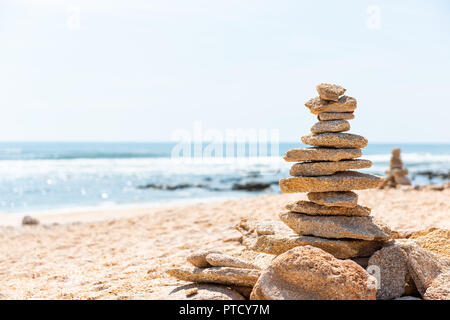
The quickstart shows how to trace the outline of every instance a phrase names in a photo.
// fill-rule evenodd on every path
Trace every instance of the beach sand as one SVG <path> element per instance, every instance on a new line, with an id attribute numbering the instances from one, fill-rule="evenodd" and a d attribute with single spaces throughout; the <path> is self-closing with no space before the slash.
<path id="1" fill-rule="evenodd" d="M 168 276 L 163 271 L 169 267 L 186 265 L 185 256 L 198 249 L 213 248 L 233 255 L 243 250 L 234 227 L 242 219 L 256 220 L 277 219 L 278 213 L 287 202 L 306 198 L 304 193 L 283 195 L 266 195 L 236 200 L 202 203 L 193 205 L 92 211 L 45 215 L 39 217 L 41 224 L 37 226 L 19 226 L 20 218 L 0 217 L 0 258 L 0 299 L 164 299 L 171 290 L 184 283 Z M 414 231 L 433 227 L 450 228 L 450 190 L 436 191 L 417 191 L 410 188 L 358 191 L 360 204 L 371 207 L 373 214 L 386 222 L 394 231 Z"/>

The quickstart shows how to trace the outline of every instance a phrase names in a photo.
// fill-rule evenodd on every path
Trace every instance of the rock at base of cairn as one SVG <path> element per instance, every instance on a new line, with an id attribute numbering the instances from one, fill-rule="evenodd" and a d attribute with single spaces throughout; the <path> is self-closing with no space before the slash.
<path id="1" fill-rule="evenodd" d="M 256 265 L 252 263 L 232 256 L 219 253 L 211 253 L 206 256 L 206 260 L 211 266 L 226 267 L 246 268 L 251 269 L 259 269 L 259 266 Z"/>
<path id="2" fill-rule="evenodd" d="M 424 299 L 427 300 L 450 300 L 450 271 L 448 271 L 448 272 L 440 274 L 432 283 L 427 289 L 424 295 Z"/>
<path id="3" fill-rule="evenodd" d="M 187 261 L 196 267 L 201 268 L 211 267 L 212 265 L 211 266 L 207 260 L 206 261 L 206 256 L 213 253 L 219 253 L 220 255 L 220 251 L 212 250 L 202 250 L 197 252 L 196 252 L 187 256 Z"/>
<path id="4" fill-rule="evenodd" d="M 273 255 L 251 251 L 251 253 L 247 253 L 242 252 L 239 258 L 221 253 L 213 250 L 203 250 L 189 255 L 186 259 L 195 267 L 187 267 L 171 268 L 166 271 L 167 274 L 180 280 L 203 284 L 212 284 L 229 286 L 234 290 L 248 297 L 254 284 L 257 280 L 260 274 L 260 270 L 268 266 L 273 257 Z M 198 297 L 192 299 L 207 299 L 208 294 L 212 294 L 212 297 L 218 296 L 219 298 L 223 294 L 232 296 L 232 292 L 210 292 L 211 290 L 205 289 L 202 295 L 198 295 Z M 190 291 L 186 291 L 186 297 L 191 295 Z M 197 292 L 191 293 L 196 296 Z M 198 290 L 198 288 L 194 288 L 191 290 Z"/>
<path id="5" fill-rule="evenodd" d="M 424 249 L 417 245 L 410 248 L 408 254 L 408 265 L 410 274 L 418 290 L 422 296 L 425 296 L 428 288 L 431 288 L 436 278 L 445 273 L 450 272 L 450 259 L 437 255 L 434 253 Z"/>
<path id="6" fill-rule="evenodd" d="M 186 267 L 181 267 L 179 268 L 174 268 L 167 270 L 168 274 L 180 280 L 201 283 L 214 283 L 228 285 L 233 285 L 251 287 L 255 284 L 260 274 L 260 270 L 255 269 L 251 269 L 228 267 L 212 267 L 208 268 Z"/>
<path id="7" fill-rule="evenodd" d="M 401 297 L 405 293 L 405 289 L 407 281 L 408 269 L 408 256 L 404 250 L 397 246 L 388 246 L 374 253 L 369 260 L 368 265 L 368 271 L 374 270 L 379 276 L 379 281 L 377 293 L 377 299 L 384 300 L 392 299 Z"/>
<path id="8" fill-rule="evenodd" d="M 251 296 L 252 300 L 365 300 L 376 300 L 376 291 L 375 278 L 369 275 L 362 267 L 350 260 L 339 260 L 320 249 L 309 246 L 302 246 L 290 250 L 275 258 L 272 263 L 261 275 L 253 289 Z"/>
<path id="9" fill-rule="evenodd" d="M 450 229 L 430 228 L 423 231 L 412 233 L 408 239 L 413 239 L 416 241 L 425 249 L 440 255 L 448 257 L 450 259 Z"/>

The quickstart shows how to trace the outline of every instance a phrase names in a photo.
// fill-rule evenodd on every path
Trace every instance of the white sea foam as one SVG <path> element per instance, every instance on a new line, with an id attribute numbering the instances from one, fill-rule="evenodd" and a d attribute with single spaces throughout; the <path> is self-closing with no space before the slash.
<path id="1" fill-rule="evenodd" d="M 31 160 L 0 160 L 0 212 L 15 212 L 66 208 L 94 208 L 100 206 L 113 207 L 136 203 L 142 204 L 155 204 L 176 201 L 186 202 L 195 199 L 202 201 L 212 198 L 236 197 L 252 194 L 230 190 L 234 183 L 241 181 L 262 181 L 271 183 L 287 175 L 292 164 L 286 162 L 280 157 L 257 157 L 253 158 L 214 158 L 192 159 L 150 158 L 94 158 Z M 414 173 L 422 170 L 445 171 L 450 170 L 450 154 L 410 153 L 402 153 L 402 160 L 414 178 Z M 372 173 L 384 174 L 391 156 L 390 154 L 369 154 L 362 157 L 373 161 L 373 167 L 361 171 Z M 201 187 L 168 190 L 137 188 L 149 184 L 175 186 L 185 184 L 193 184 Z M 278 192 L 276 183 L 271 185 L 272 192 Z M 425 179 L 427 177 L 416 177 L 417 181 Z"/>
<path id="2" fill-rule="evenodd" d="M 98 176 L 122 174 L 129 175 L 138 175 L 161 174 L 166 176 L 174 174 L 199 175 L 229 174 L 239 172 L 245 172 L 258 171 L 263 174 L 281 170 L 287 170 L 291 164 L 284 162 L 281 157 L 256 157 L 254 158 L 214 158 L 192 159 L 148 158 L 113 159 L 81 159 L 59 160 L 6 160 L 0 161 L 0 177 L 4 179 L 13 179 L 35 176 L 57 176 L 62 179 L 75 175 L 93 175 Z M 450 154 L 435 155 L 427 153 L 405 153 L 401 155 L 406 166 L 422 164 L 425 168 L 434 165 L 440 165 L 444 170 L 450 167 Z M 374 162 L 374 168 L 390 161 L 390 154 L 375 154 L 362 156 Z"/>
<path id="3" fill-rule="evenodd" d="M 404 163 L 415 163 L 413 164 L 421 163 L 425 164 L 430 163 L 450 163 L 450 154 L 439 154 L 439 155 L 427 153 L 401 153 L 401 157 Z M 387 162 L 391 159 L 391 154 L 375 154 L 373 155 L 366 155 L 363 157 L 375 162 L 373 163 L 380 162 Z"/>

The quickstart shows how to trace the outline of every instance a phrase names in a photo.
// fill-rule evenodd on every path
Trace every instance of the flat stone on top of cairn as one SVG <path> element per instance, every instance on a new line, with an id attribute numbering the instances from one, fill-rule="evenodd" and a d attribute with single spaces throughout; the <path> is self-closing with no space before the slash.
<path id="1" fill-rule="evenodd" d="M 338 101 L 339 97 L 345 93 L 346 89 L 338 85 L 322 83 L 316 86 L 316 89 L 321 99 L 328 100 Z"/>
<path id="2" fill-rule="evenodd" d="M 297 163 L 293 165 L 290 171 L 290 176 L 316 176 L 331 175 L 339 171 L 341 171 L 353 169 L 370 168 L 372 164 L 371 160 L 357 159 L 351 160 L 332 161 L 314 162 L 307 162 Z"/>

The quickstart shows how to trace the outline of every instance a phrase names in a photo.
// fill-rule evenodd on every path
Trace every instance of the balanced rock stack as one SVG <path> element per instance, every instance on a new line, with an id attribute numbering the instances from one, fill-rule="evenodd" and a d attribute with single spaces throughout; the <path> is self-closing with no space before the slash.
<path id="1" fill-rule="evenodd" d="M 302 137 L 302 142 L 313 147 L 289 150 L 283 158 L 288 162 L 296 162 L 289 171 L 292 177 L 280 179 L 280 186 L 283 193 L 307 192 L 308 201 L 299 201 L 286 205 L 287 210 L 280 213 L 279 219 L 301 237 L 294 242 L 319 247 L 341 259 L 358 256 L 369 256 L 380 247 L 380 243 L 390 238 L 390 230 L 370 215 L 372 209 L 358 204 L 358 195 L 352 191 L 372 188 L 376 188 L 381 181 L 380 177 L 351 170 L 353 169 L 368 168 L 373 164 L 369 160 L 355 159 L 362 155 L 361 149 L 367 145 L 368 140 L 361 136 L 344 132 L 350 129 L 349 120 L 354 118 L 353 112 L 356 108 L 356 99 L 342 94 L 347 90 L 337 85 L 321 84 L 316 87 L 320 97 L 311 98 L 305 105 L 312 113 L 317 115 L 319 121 L 311 127 L 311 134 Z M 337 249 L 344 246 L 356 249 L 350 252 Z"/>
<path id="2" fill-rule="evenodd" d="M 390 160 L 390 170 L 387 170 L 386 173 L 389 177 L 385 178 L 379 188 L 393 187 L 394 188 L 398 185 L 411 185 L 411 181 L 407 178 L 408 170 L 403 168 L 403 163 L 400 156 L 401 150 L 400 148 L 396 148 L 392 150 L 392 156 Z"/>

